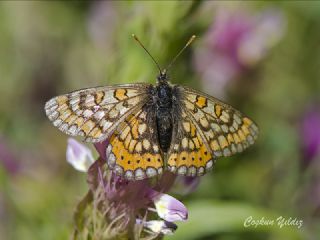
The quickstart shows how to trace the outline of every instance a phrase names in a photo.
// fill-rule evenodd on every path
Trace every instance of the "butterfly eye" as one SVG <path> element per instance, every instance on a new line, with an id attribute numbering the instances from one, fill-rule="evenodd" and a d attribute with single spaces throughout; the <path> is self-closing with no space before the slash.
<path id="1" fill-rule="evenodd" d="M 160 73 L 160 75 L 158 75 L 157 80 L 160 81 L 165 81 L 169 78 L 168 77 L 166 73 Z"/>

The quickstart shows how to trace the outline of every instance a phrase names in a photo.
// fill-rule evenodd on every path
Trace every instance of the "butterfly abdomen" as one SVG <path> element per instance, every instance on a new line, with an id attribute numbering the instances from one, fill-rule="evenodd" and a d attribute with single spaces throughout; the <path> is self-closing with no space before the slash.
<path id="1" fill-rule="evenodd" d="M 166 153 L 170 147 L 172 135 L 173 120 L 172 117 L 172 88 L 166 83 L 161 83 L 157 86 L 156 91 L 156 117 L 158 134 L 158 138 L 161 150 Z"/>

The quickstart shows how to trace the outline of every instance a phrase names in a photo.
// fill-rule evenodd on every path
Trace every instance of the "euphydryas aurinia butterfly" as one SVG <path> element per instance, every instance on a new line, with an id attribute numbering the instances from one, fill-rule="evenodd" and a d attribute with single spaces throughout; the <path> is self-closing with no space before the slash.
<path id="1" fill-rule="evenodd" d="M 105 149 L 107 162 L 110 169 L 129 180 L 138 180 L 163 174 L 164 169 L 180 175 L 191 176 L 199 176 L 203 175 L 212 168 L 216 159 L 223 156 L 229 156 L 242 151 L 255 142 L 258 134 L 258 128 L 254 122 L 232 107 L 204 93 L 190 88 L 169 83 L 167 73 L 168 68 L 161 70 L 155 60 L 152 58 L 158 66 L 160 73 L 157 78 L 156 86 L 144 83 L 118 85 L 83 89 L 53 98 L 46 103 L 45 110 L 48 117 L 53 124 L 66 134 L 73 136 L 83 136 L 87 142 L 100 142 L 109 138 L 109 146 Z M 185 48 L 191 43 L 195 36 L 192 37 L 185 46 L 169 65 L 169 67 Z M 138 42 L 145 50 L 152 57 L 137 38 L 133 35 Z"/>

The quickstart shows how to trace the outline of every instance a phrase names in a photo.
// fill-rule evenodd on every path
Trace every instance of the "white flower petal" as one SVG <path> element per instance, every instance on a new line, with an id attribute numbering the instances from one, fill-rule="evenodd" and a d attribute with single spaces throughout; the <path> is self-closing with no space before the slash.
<path id="1" fill-rule="evenodd" d="M 83 172 L 87 172 L 90 166 L 94 161 L 91 150 L 89 148 L 75 140 L 76 139 L 69 138 L 66 153 L 66 158 L 69 163 L 77 170 Z"/>
<path id="2" fill-rule="evenodd" d="M 140 220 L 137 219 L 137 223 L 139 224 L 143 224 L 143 226 L 147 228 L 153 232 L 158 234 L 161 233 L 165 235 L 172 235 L 175 231 L 177 229 L 177 225 L 171 222 L 167 222 L 162 220 L 153 220 L 144 222 Z"/>
<path id="3" fill-rule="evenodd" d="M 179 221 L 183 221 L 187 220 L 188 216 L 188 211 L 184 204 L 179 201 L 173 197 L 167 194 L 161 194 L 159 195 L 153 199 L 158 215 L 163 219 L 170 222 Z"/>

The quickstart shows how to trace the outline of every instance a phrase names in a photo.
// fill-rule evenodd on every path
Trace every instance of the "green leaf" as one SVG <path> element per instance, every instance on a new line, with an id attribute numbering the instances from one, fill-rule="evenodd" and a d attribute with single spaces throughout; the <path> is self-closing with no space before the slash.
<path id="1" fill-rule="evenodd" d="M 276 219 L 282 215 L 280 214 L 273 213 L 269 210 L 251 206 L 245 203 L 208 201 L 196 201 L 198 202 L 193 202 L 187 205 L 189 212 L 189 217 L 188 221 L 178 224 L 178 228 L 176 232 L 172 237 L 168 237 L 168 239 L 173 239 L 177 240 L 181 239 L 185 240 L 192 239 L 198 239 L 205 236 L 224 233 L 256 232 L 267 233 L 271 235 L 276 239 L 302 239 L 299 233 L 300 229 L 295 226 L 285 226 L 281 228 L 278 225 Z M 274 220 L 274 225 L 264 225 L 244 227 L 245 220 L 251 216 L 255 220 L 259 220 L 263 218 L 266 220 Z"/>

